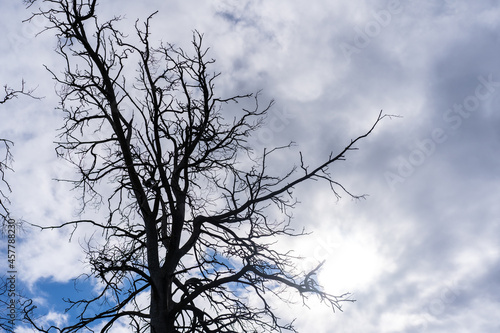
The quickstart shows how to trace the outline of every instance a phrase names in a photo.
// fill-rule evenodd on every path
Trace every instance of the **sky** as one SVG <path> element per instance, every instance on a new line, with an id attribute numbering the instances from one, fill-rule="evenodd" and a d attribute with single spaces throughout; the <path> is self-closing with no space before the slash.
<path id="1" fill-rule="evenodd" d="M 205 34 L 205 41 L 222 75 L 217 87 L 221 95 L 262 90 L 261 99 L 276 101 L 266 124 L 254 137 L 256 146 L 277 146 L 293 141 L 297 144 L 283 162 L 293 164 L 300 150 L 312 166 L 365 132 L 375 120 L 380 110 L 399 117 L 385 118 L 370 136 L 356 146 L 360 149 L 349 153 L 347 160 L 332 167 L 333 177 L 355 194 L 368 194 L 364 200 L 353 200 L 346 194 L 338 201 L 326 185 L 316 182 L 298 186 L 295 192 L 301 203 L 294 212 L 294 224 L 313 233 L 305 237 L 280 240 L 279 247 L 292 249 L 305 256 L 304 267 L 326 259 L 318 278 L 328 292 L 335 294 L 349 293 L 356 302 L 343 304 L 343 312 L 335 312 L 311 298 L 308 307 L 275 304 L 283 318 L 297 317 L 296 326 L 303 332 L 389 333 L 440 332 L 499 333 L 500 293 L 500 99 L 500 2 L 489 0 L 364 1 L 360 0 L 312 1 L 289 0 L 263 1 L 120 1 L 119 7 L 109 1 L 98 6 L 102 16 L 124 15 L 123 26 L 130 26 L 158 9 L 153 21 L 153 38 L 188 47 L 194 28 Z M 52 180 L 74 174 L 72 167 L 55 156 L 54 142 L 62 120 L 53 80 L 43 65 L 60 72 L 63 65 L 54 51 L 57 39 L 48 32 L 38 35 L 44 22 L 21 23 L 30 15 L 20 1 L 2 1 L 0 8 L 0 84 L 18 88 L 23 78 L 41 100 L 20 97 L 0 106 L 0 137 L 15 141 L 13 172 L 7 175 L 12 189 L 10 206 L 16 218 L 43 225 L 58 224 L 73 218 L 78 207 L 77 194 L 66 184 Z M 17 285 L 36 299 L 47 323 L 66 321 L 60 298 L 73 290 L 71 281 L 86 268 L 81 248 L 85 235 L 69 239 L 69 231 L 40 231 L 27 227 L 17 232 Z M 7 260 L 0 260 L 1 272 L 7 271 Z"/>

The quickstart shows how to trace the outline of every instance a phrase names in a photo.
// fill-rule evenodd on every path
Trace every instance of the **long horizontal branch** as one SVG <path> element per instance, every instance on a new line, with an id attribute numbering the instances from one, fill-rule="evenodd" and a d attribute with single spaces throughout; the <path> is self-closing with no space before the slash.
<path id="1" fill-rule="evenodd" d="M 371 134 L 377 125 L 386 115 L 382 115 L 382 110 L 381 110 L 375 122 L 368 131 L 351 141 L 341 152 L 334 156 L 330 155 L 329 159 L 310 172 L 304 169 L 305 174 L 302 176 L 280 188 L 270 192 L 268 194 L 258 197 L 251 198 L 239 207 L 222 214 L 210 217 L 211 223 L 224 222 L 231 217 L 241 213 L 253 205 L 273 199 L 288 191 L 298 184 L 315 177 L 328 166 L 334 162 L 343 159 L 346 152 L 353 149 L 353 147 L 357 142 Z"/>

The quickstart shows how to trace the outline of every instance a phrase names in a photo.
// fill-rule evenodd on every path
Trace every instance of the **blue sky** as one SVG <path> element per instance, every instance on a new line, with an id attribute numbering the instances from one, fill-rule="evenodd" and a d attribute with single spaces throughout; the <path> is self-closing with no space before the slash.
<path id="1" fill-rule="evenodd" d="M 98 7 L 103 17 L 124 14 L 123 27 L 132 27 L 136 19 L 145 19 L 151 12 L 159 10 L 153 21 L 153 38 L 188 47 L 194 28 L 205 34 L 205 41 L 222 74 L 217 86 L 221 95 L 262 90 L 262 100 L 276 99 L 276 104 L 254 141 L 257 146 L 283 145 L 292 140 L 298 144 L 283 161 L 293 163 L 300 149 L 313 165 L 370 127 L 380 110 L 402 117 L 387 119 L 349 155 L 347 161 L 332 168 L 336 178 L 355 194 L 369 194 L 366 200 L 356 201 L 345 196 L 337 202 L 326 184 L 306 184 L 296 189 L 301 203 L 294 213 L 296 226 L 305 226 L 313 234 L 300 239 L 281 240 L 278 246 L 294 250 L 307 257 L 302 266 L 327 259 L 319 278 L 325 289 L 335 294 L 351 292 L 356 303 L 346 303 L 342 312 L 335 313 L 311 299 L 309 307 L 275 305 L 284 318 L 298 317 L 296 324 L 304 332 L 395 333 L 432 332 L 471 332 L 494 333 L 499 332 L 500 294 L 500 91 L 500 3 L 484 0 L 364 1 L 360 0 L 318 1 L 141 1 L 122 0 L 119 7 L 112 1 Z M 62 63 L 54 51 L 56 40 L 48 32 L 35 37 L 44 22 L 21 23 L 30 15 L 19 0 L 0 4 L 0 28 L 4 41 L 0 46 L 0 83 L 18 87 L 23 77 L 43 100 L 19 98 L 0 107 L 0 137 L 14 141 L 14 172 L 7 175 L 12 188 L 11 208 L 17 218 L 43 225 L 57 224 L 74 218 L 79 204 L 69 186 L 52 180 L 72 175 L 74 170 L 62 160 L 56 159 L 53 143 L 62 120 L 52 78 L 43 65 L 60 72 Z M 40 302 L 40 309 L 49 313 L 44 320 L 65 320 L 59 298 L 69 292 L 70 281 L 87 269 L 80 246 L 92 231 L 83 227 L 69 242 L 69 230 L 40 231 L 28 228 L 19 233 L 18 266 L 20 284 Z M 100 212 L 90 211 L 89 217 L 98 217 Z M 5 271 L 6 260 L 0 260 L 0 268 Z"/>

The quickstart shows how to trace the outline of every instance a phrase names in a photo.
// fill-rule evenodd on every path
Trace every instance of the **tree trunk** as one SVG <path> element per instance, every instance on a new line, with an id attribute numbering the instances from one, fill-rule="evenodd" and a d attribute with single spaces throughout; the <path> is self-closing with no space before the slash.
<path id="1" fill-rule="evenodd" d="M 151 331 L 153 333 L 173 333 L 177 332 L 175 328 L 175 318 L 170 314 L 173 306 L 171 296 L 171 281 L 166 281 L 172 279 L 167 279 L 160 277 L 152 280 L 155 282 L 151 289 L 150 317 Z"/>

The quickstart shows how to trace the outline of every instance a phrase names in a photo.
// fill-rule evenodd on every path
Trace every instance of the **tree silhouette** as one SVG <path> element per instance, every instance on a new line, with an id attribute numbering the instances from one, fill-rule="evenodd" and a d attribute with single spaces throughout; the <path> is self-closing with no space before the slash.
<path id="1" fill-rule="evenodd" d="M 271 307 L 270 298 L 280 298 L 285 290 L 296 291 L 305 298 L 314 294 L 335 310 L 346 298 L 325 293 L 314 278 L 322 263 L 310 271 L 301 272 L 294 266 L 295 258 L 292 253 L 279 253 L 274 245 L 277 236 L 298 236 L 305 233 L 290 228 L 291 210 L 297 204 L 292 190 L 299 184 L 309 180 L 327 181 L 336 197 L 343 191 L 355 198 L 327 171 L 330 164 L 342 160 L 358 141 L 370 134 L 384 116 L 380 113 L 367 132 L 351 141 L 339 153 L 332 153 L 318 166 L 308 167 L 301 153 L 296 164 L 280 174 L 274 174 L 269 166 L 274 154 L 290 146 L 268 149 L 259 154 L 248 143 L 252 135 L 262 124 L 273 101 L 261 107 L 257 93 L 220 98 L 214 89 L 219 74 L 211 71 L 214 62 L 203 45 L 203 35 L 195 31 L 192 42 L 193 51 L 189 52 L 169 44 L 154 46 L 150 39 L 150 17 L 143 23 L 136 22 L 135 31 L 139 42 L 132 43 L 116 26 L 119 16 L 101 23 L 98 18 L 96 0 L 45 0 L 36 15 L 42 15 L 49 21 L 48 31 L 54 31 L 58 38 L 57 52 L 65 61 L 64 73 L 51 72 L 59 85 L 60 107 L 65 114 L 65 125 L 62 129 L 57 152 L 76 166 L 79 176 L 71 181 L 82 193 L 82 214 L 90 207 L 99 207 L 107 213 L 101 219 L 80 219 L 44 228 L 78 227 L 85 223 L 102 231 L 102 240 L 88 241 L 86 253 L 91 272 L 83 277 L 98 280 L 102 287 L 100 293 L 88 299 L 68 300 L 68 308 L 80 311 L 76 322 L 65 328 L 43 327 L 36 322 L 33 305 L 26 308 L 26 317 L 38 331 L 74 332 L 99 326 L 100 332 L 108 332 L 118 321 L 127 322 L 133 331 L 163 333 L 186 332 L 254 332 L 295 330 L 292 323 L 282 322 Z M 249 103 L 253 106 L 238 108 L 237 102 Z M 280 218 L 273 217 L 275 207 L 282 214 Z"/>
<path id="2" fill-rule="evenodd" d="M 9 218 L 10 213 L 7 206 L 9 202 L 7 195 L 11 190 L 10 186 L 5 177 L 5 173 L 7 170 L 11 170 L 12 155 L 11 150 L 13 143 L 12 141 L 4 138 L 0 138 L 0 146 L 4 153 L 0 155 L 0 218 L 2 221 L 2 227 Z M 7 85 L 4 85 L 4 91 L 0 98 L 0 104 L 3 104 L 19 95 L 31 95 L 32 91 L 26 90 L 24 81 L 22 81 L 21 89 L 15 89 L 11 88 Z"/>
<path id="3" fill-rule="evenodd" d="M 9 200 L 7 195 L 11 190 L 10 186 L 5 177 L 5 171 L 9 170 L 11 169 L 10 165 L 12 160 L 11 148 L 13 143 L 9 139 L 0 138 L 0 143 L 3 147 L 1 149 L 6 151 L 2 156 L 0 163 L 0 218 L 2 221 L 2 226 L 9 218 L 9 211 L 7 205 Z"/>
<path id="4" fill-rule="evenodd" d="M 11 222 L 10 212 L 8 206 L 10 202 L 9 201 L 8 195 L 11 191 L 11 188 L 6 178 L 5 172 L 11 170 L 12 156 L 11 149 L 13 142 L 10 140 L 4 138 L 0 138 L 0 150 L 1 154 L 0 161 L 0 220 L 1 224 L 0 235 L 2 238 L 6 238 L 8 234 L 9 222 Z M 5 272 L 2 272 L 2 276 L 0 278 L 0 304 L 3 308 L 0 312 L 0 327 L 6 331 L 11 329 L 14 318 L 9 317 L 10 311 L 9 306 L 13 307 L 13 311 L 19 312 L 19 304 L 10 305 L 9 286 Z M 20 93 L 24 93 L 24 81 L 22 90 L 15 90 L 5 85 L 3 97 L 0 98 L 0 104 L 4 104 L 10 99 L 14 98 Z M 8 249 L 6 249 L 6 256 L 5 260 L 8 260 Z"/>
<path id="5" fill-rule="evenodd" d="M 11 150 L 14 143 L 10 140 L 5 138 L 0 138 L 0 148 L 5 152 L 0 155 L 0 220 L 2 220 L 2 227 L 6 221 L 8 221 L 10 214 L 7 206 L 9 202 L 7 194 L 11 192 L 11 188 L 5 177 L 5 173 L 7 170 L 11 170 L 12 156 Z M 4 104 L 8 101 L 18 97 L 20 95 L 30 96 L 31 98 L 40 99 L 40 97 L 36 97 L 32 94 L 36 89 L 27 89 L 24 79 L 22 80 L 20 89 L 14 89 L 5 84 L 3 87 L 3 94 L 0 95 L 0 104 Z"/>
<path id="6" fill-rule="evenodd" d="M 13 219 L 9 208 L 10 201 L 8 196 L 12 190 L 6 178 L 6 171 L 13 171 L 11 166 L 13 161 L 12 150 L 13 143 L 10 139 L 0 138 L 0 219 L 1 225 L 0 232 L 0 236 L 6 240 L 5 245 L 5 259 L 9 266 L 8 272 L 13 270 L 16 255 L 15 250 L 15 235 L 22 227 L 22 220 L 17 220 Z M 23 303 L 27 300 L 20 296 L 18 288 L 15 285 L 14 279 L 3 271 L 0 280 L 0 303 L 1 307 L 0 314 L 0 328 L 7 332 L 12 331 L 19 320 L 17 316 L 28 303 Z M 4 91 L 0 98 L 0 104 L 4 104 L 8 101 L 22 95 L 28 96 L 32 98 L 41 99 L 33 95 L 34 89 L 27 89 L 23 79 L 20 89 L 14 89 L 4 84 Z"/>

